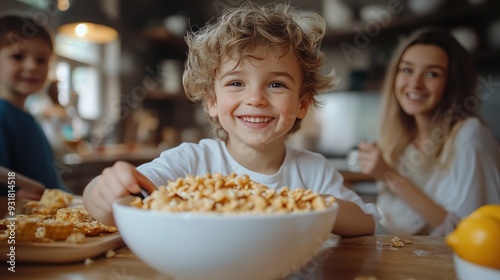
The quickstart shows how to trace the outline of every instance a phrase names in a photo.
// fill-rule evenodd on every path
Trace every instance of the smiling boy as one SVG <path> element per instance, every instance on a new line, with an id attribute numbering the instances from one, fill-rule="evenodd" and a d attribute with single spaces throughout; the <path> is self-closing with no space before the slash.
<path id="1" fill-rule="evenodd" d="M 160 157 L 137 168 L 125 162 L 119 162 L 107 169 L 87 186 L 84 193 L 85 207 L 94 217 L 104 223 L 113 224 L 112 204 L 117 198 L 140 191 L 139 184 L 153 187 L 167 184 L 171 180 L 191 174 L 196 175 L 218 172 L 222 174 L 247 174 L 252 180 L 276 189 L 287 185 L 290 189 L 305 188 L 317 192 L 335 196 L 339 206 L 339 214 L 332 232 L 343 236 L 368 235 L 374 232 L 378 214 L 373 204 L 364 204 L 358 195 L 343 186 L 342 176 L 328 162 L 322 155 L 289 147 L 285 143 L 287 136 L 298 129 L 310 106 L 316 105 L 315 96 L 333 86 L 333 74 L 323 75 L 320 70 L 324 63 L 324 54 L 319 50 L 321 40 L 325 33 L 325 20 L 315 13 L 299 11 L 286 4 L 270 4 L 263 6 L 247 3 L 238 8 L 229 9 L 215 22 L 196 32 L 189 33 L 186 38 L 189 50 L 183 81 L 186 94 L 191 100 L 201 102 L 213 122 L 218 139 L 204 139 L 197 143 L 185 143 L 163 152 Z"/>

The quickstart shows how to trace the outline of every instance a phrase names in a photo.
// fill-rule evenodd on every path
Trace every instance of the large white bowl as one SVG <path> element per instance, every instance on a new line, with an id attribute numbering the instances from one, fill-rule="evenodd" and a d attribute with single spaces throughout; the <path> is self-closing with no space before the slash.
<path id="1" fill-rule="evenodd" d="M 463 259 L 458 256 L 459 255 L 453 254 L 455 269 L 458 279 L 463 280 L 496 280 L 500 279 L 500 270 L 486 267 L 474 264 Z"/>
<path id="2" fill-rule="evenodd" d="M 326 210 L 300 213 L 258 215 L 242 214 L 166 213 L 140 209 L 128 206 L 133 197 L 124 197 L 113 204 L 114 219 L 125 244 L 143 261 L 160 272 L 175 279 L 215 279 L 219 280 L 230 279 L 279 279 L 308 262 L 319 252 L 324 241 L 326 241 L 337 217 L 338 207 L 336 203 Z"/>

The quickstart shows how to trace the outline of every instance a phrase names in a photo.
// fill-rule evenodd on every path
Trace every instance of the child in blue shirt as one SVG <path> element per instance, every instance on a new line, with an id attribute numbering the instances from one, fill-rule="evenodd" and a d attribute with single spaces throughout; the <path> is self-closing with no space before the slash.
<path id="1" fill-rule="evenodd" d="M 24 108 L 24 103 L 28 96 L 40 91 L 45 85 L 49 70 L 49 63 L 53 53 L 53 43 L 50 31 L 29 18 L 15 15 L 7 15 L 0 18 L 0 156 L 1 178 L 11 174 L 15 174 L 15 187 L 4 179 L 0 183 L 0 196 L 6 196 L 9 189 L 14 189 L 18 192 L 16 198 L 39 199 L 43 190 L 35 191 L 30 188 L 23 189 L 23 181 L 21 177 L 25 176 L 40 183 L 47 188 L 55 188 L 64 189 L 57 167 L 52 150 L 39 124 Z"/>

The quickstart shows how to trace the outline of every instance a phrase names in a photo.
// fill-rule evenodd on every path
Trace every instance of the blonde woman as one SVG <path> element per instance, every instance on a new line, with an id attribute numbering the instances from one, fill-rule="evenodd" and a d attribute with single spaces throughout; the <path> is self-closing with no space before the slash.
<path id="1" fill-rule="evenodd" d="M 381 126 L 381 136 L 378 143 L 360 143 L 359 148 L 360 152 L 358 160 L 363 172 L 376 178 L 382 186 L 377 201 L 377 206 L 383 217 L 381 221 L 382 231 L 386 230 L 395 234 L 423 234 L 444 235 L 451 231 L 459 220 L 483 204 L 500 203 L 500 149 L 497 141 L 492 133 L 476 115 L 482 96 L 480 89 L 475 84 L 476 77 L 469 54 L 448 32 L 440 29 L 428 28 L 417 31 L 407 38 L 396 51 L 387 72 L 384 91 L 384 107 Z"/>

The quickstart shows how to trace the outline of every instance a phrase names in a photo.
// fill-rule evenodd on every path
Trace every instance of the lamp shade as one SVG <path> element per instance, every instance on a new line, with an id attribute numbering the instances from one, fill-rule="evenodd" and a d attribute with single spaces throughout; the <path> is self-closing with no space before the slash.
<path id="1" fill-rule="evenodd" d="M 115 24 L 104 14 L 99 4 L 96 0 L 74 0 L 73 3 L 68 10 L 62 13 L 59 19 L 60 26 L 59 24 L 58 32 L 65 35 L 100 44 L 101 43 L 107 43 L 116 40 L 118 36 L 118 33 L 115 28 Z"/>

